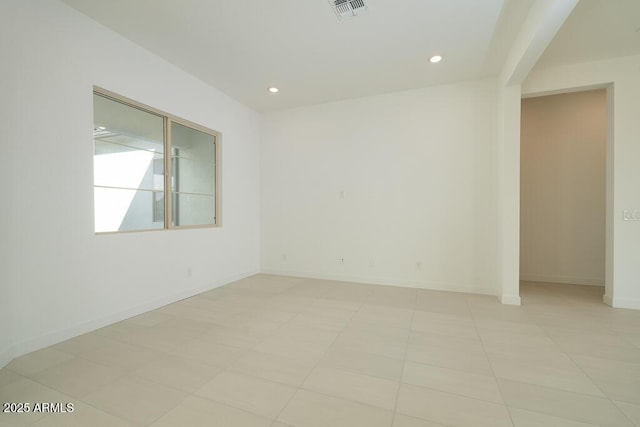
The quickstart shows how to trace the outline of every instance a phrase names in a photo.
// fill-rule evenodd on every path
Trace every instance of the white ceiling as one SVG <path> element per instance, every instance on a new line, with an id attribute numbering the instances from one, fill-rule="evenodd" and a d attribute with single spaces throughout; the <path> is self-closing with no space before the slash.
<path id="1" fill-rule="evenodd" d="M 364 16 L 339 21 L 327 0 L 108 0 L 61 0 L 69 5 L 224 92 L 257 111 L 267 111 L 480 78 L 496 74 L 502 66 L 507 52 L 534 0 L 366 0 L 369 9 Z M 639 33 L 634 32 L 629 43 L 628 26 L 635 30 L 640 24 L 629 12 L 639 10 L 640 0 L 583 0 L 542 59 L 546 65 L 611 52 L 606 46 L 616 42 L 616 52 L 640 52 Z M 596 20 L 604 14 L 609 21 L 626 24 L 612 29 Z M 430 64 L 428 58 L 435 54 L 443 54 L 444 60 L 438 64 Z M 266 90 L 276 85 L 281 91 L 274 95 Z M 584 23 L 585 18 L 591 26 L 595 21 L 599 32 Z"/>
<path id="2" fill-rule="evenodd" d="M 536 65 L 542 67 L 556 65 L 584 62 L 607 58 L 636 54 L 640 54 L 640 0 L 580 0 L 563 26 Z"/>

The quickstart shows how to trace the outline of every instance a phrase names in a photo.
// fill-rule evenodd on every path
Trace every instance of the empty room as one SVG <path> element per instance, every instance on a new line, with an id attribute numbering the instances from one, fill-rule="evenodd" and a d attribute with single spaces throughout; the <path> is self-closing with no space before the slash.
<path id="1" fill-rule="evenodd" d="M 640 426 L 640 3 L 636 0 L 320 0 L 292 1 L 4 0 L 0 2 L 1 101 L 0 160 L 3 208 L 0 212 L 0 426 L 245 426 L 249 427 Z"/>

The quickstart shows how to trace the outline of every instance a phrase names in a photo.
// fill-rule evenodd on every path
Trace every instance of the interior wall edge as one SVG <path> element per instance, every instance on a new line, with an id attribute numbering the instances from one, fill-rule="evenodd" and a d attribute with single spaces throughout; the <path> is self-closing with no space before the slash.
<path id="1" fill-rule="evenodd" d="M 12 359 L 13 359 L 12 354 L 10 347 L 1 351 L 0 352 L 0 369 L 7 365 Z"/>
<path id="2" fill-rule="evenodd" d="M 591 286 L 597 286 L 604 287 L 605 283 L 605 278 L 588 278 L 584 277 L 562 276 L 557 276 L 535 275 L 526 274 L 520 276 L 520 281 L 541 282 L 555 283 L 562 284 L 582 285 Z"/>
<path id="3" fill-rule="evenodd" d="M 466 293 L 473 294 L 497 296 L 496 289 L 488 287 L 477 286 L 466 284 L 457 284 L 401 279 L 396 279 L 388 277 L 331 274 L 302 271 L 288 271 L 273 269 L 266 269 L 262 268 L 259 273 L 266 274 L 326 280 L 388 286 L 403 287 L 428 290 Z"/>
<path id="4" fill-rule="evenodd" d="M 187 289 L 168 296 L 164 296 L 111 314 L 79 323 L 70 327 L 13 344 L 6 353 L 9 359 L 5 364 L 15 358 L 23 355 L 76 337 L 147 312 L 179 301 L 199 294 L 225 285 L 238 280 L 257 274 L 258 270 L 251 270 L 243 273 L 230 276 L 199 287 Z M 0 367 L 4 359 L 4 354 L 0 352 Z"/>

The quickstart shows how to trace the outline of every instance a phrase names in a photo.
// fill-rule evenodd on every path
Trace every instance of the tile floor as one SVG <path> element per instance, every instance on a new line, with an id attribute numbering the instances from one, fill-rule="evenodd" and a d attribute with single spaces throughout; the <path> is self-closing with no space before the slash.
<path id="1" fill-rule="evenodd" d="M 200 426 L 344 427 L 509 426 L 640 426 L 640 311 L 613 309 L 602 304 L 601 288 L 561 285 L 522 283 L 523 306 L 502 306 L 495 297 L 263 275 L 257 275 L 179 302 L 16 359 L 0 371 L 0 402 L 74 402 L 73 414 L 0 415 L 0 426 Z"/>

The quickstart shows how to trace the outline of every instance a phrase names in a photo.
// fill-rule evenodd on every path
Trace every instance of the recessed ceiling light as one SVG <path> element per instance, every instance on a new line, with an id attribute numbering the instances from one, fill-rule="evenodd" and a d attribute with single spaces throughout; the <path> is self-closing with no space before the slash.
<path id="1" fill-rule="evenodd" d="M 276 93 L 280 90 L 276 87 L 271 87 L 267 90 L 270 90 L 268 91 L 272 93 Z"/>
<path id="2" fill-rule="evenodd" d="M 430 62 L 433 63 L 437 63 L 441 61 L 443 56 L 437 55 L 430 57 Z"/>

